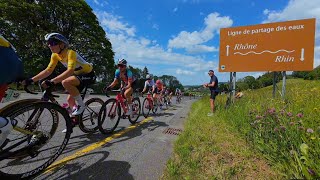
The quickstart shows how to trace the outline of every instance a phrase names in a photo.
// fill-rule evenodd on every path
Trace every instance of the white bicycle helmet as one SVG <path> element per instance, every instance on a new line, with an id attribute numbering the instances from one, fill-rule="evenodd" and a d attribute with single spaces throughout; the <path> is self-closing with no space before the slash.
<path id="1" fill-rule="evenodd" d="M 146 79 L 152 79 L 152 75 L 151 74 L 147 74 L 146 77 Z"/>
<path id="2" fill-rule="evenodd" d="M 58 33 L 48 33 L 50 34 L 46 34 L 45 37 L 45 41 L 49 41 L 50 39 L 54 39 L 62 42 L 67 46 L 69 46 L 69 42 L 67 38 L 64 36 Z"/>
<path id="3" fill-rule="evenodd" d="M 122 65 L 127 66 L 127 61 L 124 59 L 119 59 L 118 61 L 118 65 Z"/>

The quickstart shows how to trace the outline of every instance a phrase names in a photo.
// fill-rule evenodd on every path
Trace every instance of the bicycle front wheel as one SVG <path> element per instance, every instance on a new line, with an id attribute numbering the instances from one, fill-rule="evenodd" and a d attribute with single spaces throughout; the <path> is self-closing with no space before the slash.
<path id="1" fill-rule="evenodd" d="M 71 126 L 71 120 L 67 112 L 61 106 L 47 102 L 35 102 L 23 107 L 22 106 L 18 106 L 11 108 L 7 108 L 3 111 L 1 111 L 0 116 L 10 119 L 15 124 L 13 129 L 7 138 L 7 143 L 0 151 L 0 176 L 9 179 L 18 179 L 31 178 L 37 175 L 44 170 L 55 161 L 65 148 L 70 137 L 72 129 Z M 64 128 L 68 129 L 66 133 L 60 133 Z"/>
<path id="2" fill-rule="evenodd" d="M 134 97 L 136 98 L 133 98 L 132 103 L 132 114 L 128 117 L 130 118 L 128 118 L 131 124 L 135 124 L 140 116 L 140 112 L 141 106 L 140 99 L 138 97 Z"/>
<path id="3" fill-rule="evenodd" d="M 145 118 L 147 118 L 150 112 L 152 105 L 149 103 L 153 103 L 147 99 L 149 98 L 145 98 L 142 105 L 142 113 Z"/>
<path id="4" fill-rule="evenodd" d="M 109 99 L 103 104 L 99 112 L 98 119 L 98 127 L 100 132 L 104 134 L 108 134 L 113 132 L 116 128 L 120 120 L 121 116 L 121 109 L 116 100 L 117 99 Z"/>
<path id="5" fill-rule="evenodd" d="M 82 114 L 83 115 L 79 116 L 79 127 L 83 132 L 88 133 L 93 133 L 97 131 L 98 129 L 98 120 L 99 112 L 104 102 L 102 99 L 98 98 L 92 98 L 85 102 L 85 104 L 86 108 Z"/>

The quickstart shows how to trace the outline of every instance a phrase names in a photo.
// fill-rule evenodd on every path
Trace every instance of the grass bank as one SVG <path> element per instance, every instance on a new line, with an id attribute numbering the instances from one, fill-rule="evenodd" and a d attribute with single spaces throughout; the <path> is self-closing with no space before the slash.
<path id="1" fill-rule="evenodd" d="M 175 144 L 174 153 L 173 157 L 168 161 L 166 170 L 163 179 L 278 179 L 301 178 L 311 179 L 319 177 L 320 169 L 320 139 L 319 135 L 320 115 L 320 81 L 308 81 L 297 79 L 287 80 L 287 85 L 286 100 L 282 100 L 279 96 L 272 100 L 272 87 L 251 91 L 246 91 L 244 97 L 236 102 L 229 109 L 224 109 L 224 105 L 226 101 L 226 96 L 221 95 L 216 98 L 217 110 L 213 117 L 206 116 L 209 111 L 209 98 L 205 97 L 193 104 L 191 111 L 185 125 L 185 130 L 179 137 Z M 281 87 L 281 83 L 277 85 Z"/>

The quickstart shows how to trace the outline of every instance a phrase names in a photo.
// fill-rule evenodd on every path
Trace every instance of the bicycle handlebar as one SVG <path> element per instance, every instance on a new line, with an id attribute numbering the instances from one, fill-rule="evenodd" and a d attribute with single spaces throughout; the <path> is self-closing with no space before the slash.
<path id="1" fill-rule="evenodd" d="M 44 92 L 43 96 L 58 98 L 61 96 L 52 94 L 52 88 L 54 87 L 49 87 L 42 92 Z M 36 95 L 39 93 L 32 92 L 32 91 L 28 89 L 28 85 L 24 85 L 24 89 L 27 93 Z"/>
<path id="2" fill-rule="evenodd" d="M 35 94 L 33 95 L 39 94 L 34 92 L 33 92 L 28 89 L 28 85 L 24 85 L 24 91 L 25 91 L 30 94 Z"/>

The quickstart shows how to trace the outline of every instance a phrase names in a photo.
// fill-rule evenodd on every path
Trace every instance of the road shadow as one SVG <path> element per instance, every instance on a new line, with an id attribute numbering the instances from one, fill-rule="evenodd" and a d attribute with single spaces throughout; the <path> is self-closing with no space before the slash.
<path id="1" fill-rule="evenodd" d="M 107 160 L 105 159 L 109 156 L 109 152 L 105 151 L 98 151 L 100 152 L 89 153 L 74 159 L 68 163 L 55 169 L 51 172 L 44 174 L 39 175 L 36 179 L 52 179 L 67 180 L 74 179 L 79 180 L 96 179 L 98 180 L 103 179 L 110 180 L 119 179 L 123 179 L 134 180 L 133 176 L 129 172 L 131 165 L 127 162 L 123 161 Z M 88 164 L 92 164 L 88 166 Z"/>
<path id="2" fill-rule="evenodd" d="M 132 138 L 138 137 L 142 135 L 142 131 L 144 130 L 153 131 L 158 128 L 163 127 L 165 127 L 170 126 L 167 123 L 159 121 L 151 120 L 145 123 L 141 124 L 132 130 L 128 132 L 127 132 L 121 136 L 121 138 L 116 141 L 109 143 L 105 144 L 104 147 L 109 147 L 116 143 L 118 143 L 129 140 L 130 139 L 134 139 Z"/>

